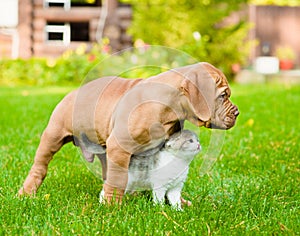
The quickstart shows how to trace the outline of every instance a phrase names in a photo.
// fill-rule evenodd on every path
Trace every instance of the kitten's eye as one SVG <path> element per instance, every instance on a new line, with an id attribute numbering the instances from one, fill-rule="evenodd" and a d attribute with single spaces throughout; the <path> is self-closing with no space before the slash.
<path id="1" fill-rule="evenodd" d="M 193 143 L 193 139 L 190 139 L 189 142 L 192 143 Z"/>

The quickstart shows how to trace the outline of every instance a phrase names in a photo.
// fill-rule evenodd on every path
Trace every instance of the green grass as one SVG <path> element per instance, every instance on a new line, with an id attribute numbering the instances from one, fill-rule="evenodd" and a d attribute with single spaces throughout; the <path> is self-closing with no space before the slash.
<path id="1" fill-rule="evenodd" d="M 238 105 L 241 114 L 235 127 L 226 133 L 220 157 L 210 172 L 201 177 L 199 171 L 205 151 L 208 147 L 211 131 L 201 128 L 200 136 L 204 152 L 193 161 L 183 194 L 187 198 L 193 201 L 193 206 L 182 212 L 177 212 L 168 207 L 153 206 L 152 202 L 144 195 L 126 197 L 122 206 L 107 206 L 98 204 L 98 195 L 103 182 L 94 176 L 86 167 L 77 149 L 71 145 L 67 145 L 56 155 L 49 168 L 49 173 L 35 198 L 18 198 L 16 194 L 31 166 L 40 135 L 46 125 L 52 110 L 60 99 L 73 88 L 65 87 L 32 87 L 0 88 L 0 104 L 1 108 L 0 125 L 0 235 L 157 235 L 300 235 L 300 161 L 299 157 L 300 123 L 300 86 L 290 87 L 274 85 L 239 86 L 234 84 L 232 100 Z M 188 126 L 198 131 L 196 127 Z"/>

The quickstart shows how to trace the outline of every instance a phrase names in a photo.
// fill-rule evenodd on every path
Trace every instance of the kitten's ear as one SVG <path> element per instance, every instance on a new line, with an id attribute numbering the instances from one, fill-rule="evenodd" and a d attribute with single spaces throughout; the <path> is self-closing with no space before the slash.
<path id="1" fill-rule="evenodd" d="M 172 146 L 173 145 L 171 140 L 167 140 L 164 145 L 165 148 L 171 148 Z"/>

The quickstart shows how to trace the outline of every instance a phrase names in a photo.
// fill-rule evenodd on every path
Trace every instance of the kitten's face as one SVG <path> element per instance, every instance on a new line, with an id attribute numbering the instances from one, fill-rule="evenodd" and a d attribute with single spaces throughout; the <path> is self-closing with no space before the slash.
<path id="1" fill-rule="evenodd" d="M 171 136 L 169 140 L 165 142 L 165 149 L 168 151 L 178 154 L 191 155 L 195 155 L 199 152 L 201 151 L 201 146 L 199 142 L 199 140 L 196 134 L 188 130 L 184 130 L 180 133 L 177 133 Z"/>

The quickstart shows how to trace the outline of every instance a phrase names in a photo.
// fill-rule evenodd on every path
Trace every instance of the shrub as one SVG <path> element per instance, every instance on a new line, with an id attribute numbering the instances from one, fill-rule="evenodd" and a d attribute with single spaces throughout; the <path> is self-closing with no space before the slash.
<path id="1" fill-rule="evenodd" d="M 97 77 L 109 76 L 110 75 L 115 75 L 126 78 L 147 78 L 170 69 L 190 64 L 197 63 L 196 59 L 185 53 L 181 51 L 175 49 L 159 46 L 150 46 L 145 44 L 143 45 L 140 44 L 135 47 L 107 57 L 103 60 L 89 72 L 88 79 L 94 79 Z"/>
<path id="2" fill-rule="evenodd" d="M 6 59 L 1 60 L 0 65 L 0 80 L 1 84 L 9 85 L 20 84 L 26 84 L 31 85 L 40 83 L 41 79 L 46 81 L 48 80 L 47 71 L 44 69 L 47 67 L 47 63 L 46 59 L 31 58 L 27 60 L 23 59 L 18 59 L 14 60 Z"/>
<path id="3" fill-rule="evenodd" d="M 114 75 L 129 78 L 146 78 L 167 70 L 184 65 L 196 63 L 196 60 L 187 54 L 177 50 L 165 47 L 144 45 L 144 48 L 132 48 L 112 55 L 102 49 L 104 45 L 95 45 L 91 50 L 87 51 L 86 45 L 83 44 L 74 51 L 67 51 L 58 58 L 54 59 L 37 58 L 9 60 L 7 59 L 0 61 L 0 84 L 9 85 L 24 84 L 29 85 L 78 84 L 101 77 Z M 105 48 L 108 46 L 107 41 Z"/>
<path id="4" fill-rule="evenodd" d="M 231 66 L 234 64 L 245 64 L 250 48 L 250 44 L 246 39 L 250 25 L 244 19 L 235 24 L 225 25 L 221 22 L 234 11 L 240 9 L 242 3 L 246 3 L 248 0 L 232 0 L 228 1 L 212 0 L 202 0 L 180 1 L 172 0 L 168 1 L 154 0 L 123 0 L 132 4 L 134 9 L 133 14 L 133 23 L 128 32 L 136 39 L 139 38 L 150 44 L 168 46 L 183 50 L 200 61 L 207 61 L 215 65 L 224 71 L 229 76 L 231 73 Z"/>
<path id="5" fill-rule="evenodd" d="M 58 58 L 57 59 L 45 58 L 16 59 L 15 60 L 7 59 L 0 60 L 0 84 L 5 85 L 14 85 L 18 84 L 35 85 L 67 84 L 77 84 L 81 82 L 89 71 L 105 56 L 101 51 L 98 51 L 98 44 L 88 54 L 86 51 L 86 45 L 82 44 L 76 51 L 67 51 Z"/>

